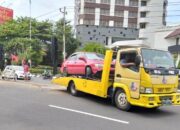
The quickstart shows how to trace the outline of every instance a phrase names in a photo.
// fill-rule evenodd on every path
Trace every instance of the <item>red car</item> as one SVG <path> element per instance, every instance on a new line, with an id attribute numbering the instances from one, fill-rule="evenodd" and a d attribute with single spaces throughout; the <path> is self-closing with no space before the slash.
<path id="1" fill-rule="evenodd" d="M 75 53 L 74 53 L 70 56 L 69 57 L 66 61 L 64 61 L 61 68 L 61 72 L 65 74 L 75 74 L 84 75 L 88 76 L 92 74 L 96 74 L 97 72 L 102 70 L 103 66 L 104 59 L 104 55 L 96 53 L 86 52 L 77 52 Z"/>

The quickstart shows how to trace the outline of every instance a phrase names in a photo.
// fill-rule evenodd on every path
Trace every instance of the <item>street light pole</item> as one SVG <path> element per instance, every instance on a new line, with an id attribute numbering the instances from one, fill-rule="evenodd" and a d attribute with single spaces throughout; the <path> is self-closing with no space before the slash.
<path id="1" fill-rule="evenodd" d="M 29 31 L 29 38 L 31 41 L 32 33 L 32 25 L 31 21 L 32 23 L 31 18 L 31 0 L 29 0 L 29 8 L 30 18 Z"/>
<path id="2" fill-rule="evenodd" d="M 63 29 L 63 59 L 65 62 L 66 56 L 66 47 L 65 42 L 66 44 L 65 33 L 65 17 L 67 13 L 66 11 L 66 7 L 64 7 L 64 11 L 61 10 L 61 8 L 59 9 L 62 14 L 63 12 L 63 18 L 64 22 Z"/>
<path id="3" fill-rule="evenodd" d="M 32 37 L 32 27 L 31 14 L 31 0 L 29 0 L 29 11 L 30 17 L 29 30 L 29 38 L 31 41 Z M 31 69 L 31 59 L 29 59 L 28 62 L 30 66 Z M 30 44 L 30 50 L 32 48 Z"/>

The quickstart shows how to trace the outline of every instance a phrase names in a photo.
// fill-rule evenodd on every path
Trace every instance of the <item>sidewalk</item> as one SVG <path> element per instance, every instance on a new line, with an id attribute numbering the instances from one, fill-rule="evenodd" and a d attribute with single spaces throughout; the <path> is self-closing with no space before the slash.
<path id="1" fill-rule="evenodd" d="M 23 83 L 28 83 L 34 86 L 41 87 L 39 88 L 52 89 L 61 89 L 65 87 L 60 87 L 62 86 L 58 85 L 51 83 L 51 80 L 49 79 L 44 79 L 41 77 L 34 77 L 29 81 L 19 80 L 16 82 Z"/>

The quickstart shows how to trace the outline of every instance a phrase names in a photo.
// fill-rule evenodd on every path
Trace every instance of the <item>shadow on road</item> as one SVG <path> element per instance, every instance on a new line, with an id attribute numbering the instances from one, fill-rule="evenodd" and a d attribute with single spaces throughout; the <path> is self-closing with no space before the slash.
<path id="1" fill-rule="evenodd" d="M 140 107 L 136 107 L 134 106 L 129 113 L 138 115 L 139 116 L 151 118 L 158 118 L 173 116 L 177 114 L 177 113 L 172 110 L 174 109 L 169 109 L 167 108 L 171 108 L 171 106 L 167 106 L 165 109 L 165 107 L 161 107 L 156 109 L 149 109 Z"/>
<path id="2" fill-rule="evenodd" d="M 156 108 L 158 109 L 151 109 L 139 107 L 133 106 L 131 110 L 127 112 L 125 112 L 129 115 L 133 115 L 149 118 L 153 118 L 157 119 L 165 117 L 170 117 L 171 115 L 171 117 L 175 115 L 176 115 L 178 114 L 174 111 L 173 110 L 171 106 Z M 86 100 L 84 101 L 88 102 L 86 101 L 96 103 L 102 106 L 114 107 L 116 106 L 112 105 L 111 100 L 110 98 L 106 99 L 95 96 L 88 94 L 83 93 L 83 94 L 78 97 L 73 97 L 76 98 L 81 98 L 81 100 Z M 54 91 L 60 92 L 67 95 L 71 96 L 70 93 L 69 93 L 65 90 L 56 90 Z M 119 110 L 119 112 L 123 112 L 124 113 L 123 111 Z"/>
<path id="3" fill-rule="evenodd" d="M 72 96 L 73 99 L 73 97 L 76 98 L 81 98 L 83 100 L 87 100 L 95 103 L 99 103 L 101 105 L 105 105 L 106 106 L 111 105 L 111 99 L 108 98 L 108 99 L 101 98 L 96 96 L 84 93 L 82 93 L 77 97 L 73 96 L 68 92 L 66 91 L 68 90 L 52 90 L 55 91 L 60 92 L 67 95 Z"/>

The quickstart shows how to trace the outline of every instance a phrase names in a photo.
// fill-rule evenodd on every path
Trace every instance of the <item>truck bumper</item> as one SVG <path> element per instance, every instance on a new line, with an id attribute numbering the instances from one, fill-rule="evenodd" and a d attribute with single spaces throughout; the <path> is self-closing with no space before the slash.
<path id="1" fill-rule="evenodd" d="M 140 106 L 148 108 L 152 108 L 162 106 L 178 105 L 180 105 L 180 93 L 174 93 L 172 94 L 141 94 L 139 99 L 138 100 L 136 99 L 132 99 L 132 102 L 130 101 L 131 104 L 136 106 Z"/>

